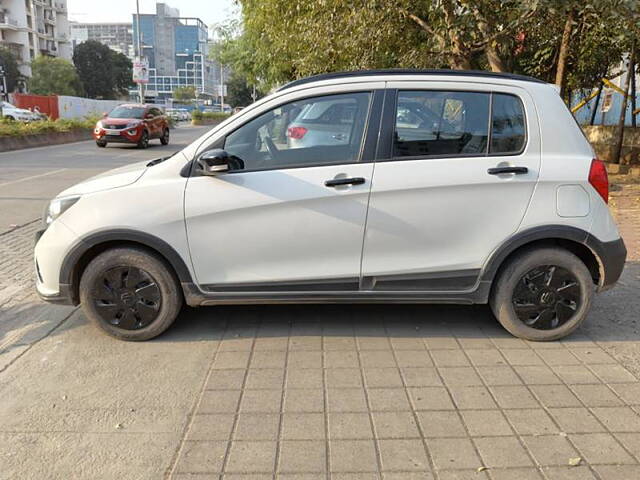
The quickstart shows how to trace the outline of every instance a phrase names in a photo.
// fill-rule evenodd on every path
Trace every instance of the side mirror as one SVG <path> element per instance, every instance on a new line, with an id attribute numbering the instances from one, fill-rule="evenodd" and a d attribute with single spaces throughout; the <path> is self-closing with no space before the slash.
<path id="1" fill-rule="evenodd" d="M 211 176 L 215 176 L 230 170 L 230 159 L 232 158 L 225 150 L 219 149 L 213 149 L 203 153 L 197 160 L 199 169 L 203 175 Z"/>
<path id="2" fill-rule="evenodd" d="M 154 118 L 154 115 L 151 113 L 149 113 L 145 115 L 145 119 L 150 119 Z"/>

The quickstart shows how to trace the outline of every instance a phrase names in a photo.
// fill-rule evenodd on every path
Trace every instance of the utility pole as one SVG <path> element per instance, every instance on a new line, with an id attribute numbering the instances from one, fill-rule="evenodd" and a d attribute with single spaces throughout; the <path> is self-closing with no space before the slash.
<path id="1" fill-rule="evenodd" d="M 224 68 L 222 62 L 220 65 L 220 94 L 221 112 L 224 112 Z"/>
<path id="2" fill-rule="evenodd" d="M 139 0 L 136 0 L 136 19 L 137 41 L 137 55 L 140 62 L 142 61 L 143 54 L 142 49 L 141 39 L 140 20 L 140 15 Z M 144 83 L 140 82 L 138 85 L 139 87 L 139 91 L 140 103 L 144 105 Z"/>
<path id="3" fill-rule="evenodd" d="M 631 51 L 629 57 L 627 76 L 625 83 L 620 115 L 618 126 L 617 136 L 613 159 L 615 164 L 620 164 L 621 162 L 625 122 L 628 99 L 631 80 L 635 70 L 634 66 L 635 48 L 635 42 L 632 42 Z"/>

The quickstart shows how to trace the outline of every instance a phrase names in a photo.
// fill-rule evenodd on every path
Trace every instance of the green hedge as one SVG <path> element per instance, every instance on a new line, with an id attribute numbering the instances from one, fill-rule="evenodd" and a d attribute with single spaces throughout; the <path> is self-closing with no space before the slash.
<path id="1" fill-rule="evenodd" d="M 199 110 L 194 110 L 192 113 L 192 120 L 217 120 L 222 121 L 227 119 L 231 114 L 220 112 L 202 112 Z"/>
<path id="2" fill-rule="evenodd" d="M 43 134 L 57 132 L 68 132 L 73 130 L 84 129 L 92 130 L 100 117 L 88 117 L 84 119 L 71 119 L 45 120 L 26 123 L 4 119 L 0 119 L 0 136 L 22 136 Z"/>

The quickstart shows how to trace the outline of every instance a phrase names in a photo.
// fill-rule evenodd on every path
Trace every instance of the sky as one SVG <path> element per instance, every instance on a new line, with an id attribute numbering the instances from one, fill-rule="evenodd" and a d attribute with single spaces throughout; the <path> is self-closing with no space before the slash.
<path id="1" fill-rule="evenodd" d="M 136 7 L 136 0 L 110 0 L 106 1 L 90 0 L 67 0 L 69 15 L 70 19 L 74 21 L 95 23 L 102 22 L 130 22 Z M 233 12 L 238 10 L 233 0 L 164 0 L 168 5 L 179 9 L 182 17 L 198 17 L 206 24 L 210 26 L 224 21 L 233 15 Z M 155 13 L 156 0 L 139 0 L 141 13 Z"/>

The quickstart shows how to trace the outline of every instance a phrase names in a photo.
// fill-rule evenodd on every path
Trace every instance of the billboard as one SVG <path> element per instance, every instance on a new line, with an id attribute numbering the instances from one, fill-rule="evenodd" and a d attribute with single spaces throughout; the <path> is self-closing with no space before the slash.
<path id="1" fill-rule="evenodd" d="M 133 82 L 140 84 L 147 84 L 149 81 L 149 65 L 147 57 L 136 57 L 133 62 Z"/>

